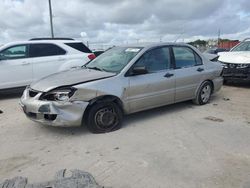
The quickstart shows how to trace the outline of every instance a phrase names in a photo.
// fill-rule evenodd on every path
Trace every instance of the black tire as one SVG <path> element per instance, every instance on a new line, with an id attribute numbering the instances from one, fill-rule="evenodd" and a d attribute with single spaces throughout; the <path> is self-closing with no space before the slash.
<path id="1" fill-rule="evenodd" d="M 96 102 L 90 109 L 87 117 L 86 124 L 87 128 L 93 133 L 105 133 L 114 131 L 120 129 L 121 127 L 123 116 L 122 110 L 120 108 L 116 103 L 112 102 Z"/>
<path id="2" fill-rule="evenodd" d="M 206 81 L 202 83 L 197 93 L 196 98 L 192 101 L 196 104 L 199 105 L 203 105 L 208 103 L 211 97 L 213 87 L 212 89 L 212 85 L 211 82 L 207 81 Z"/>

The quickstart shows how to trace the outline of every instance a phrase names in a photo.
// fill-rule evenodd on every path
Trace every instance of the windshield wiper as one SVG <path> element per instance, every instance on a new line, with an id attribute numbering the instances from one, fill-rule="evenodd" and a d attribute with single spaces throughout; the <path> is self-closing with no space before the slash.
<path id="1" fill-rule="evenodd" d="M 82 68 L 91 69 L 100 71 L 104 72 L 102 71 L 107 72 L 112 72 L 108 70 L 103 68 L 95 67 L 88 67 L 85 65 L 83 65 Z"/>
<path id="2" fill-rule="evenodd" d="M 86 68 L 100 71 L 105 71 L 105 70 L 98 67 L 86 67 Z"/>
<path id="3" fill-rule="evenodd" d="M 101 71 L 107 72 L 111 72 L 103 68 L 95 67 L 89 67 L 85 66 L 85 68 L 90 69 Z"/>
<path id="4" fill-rule="evenodd" d="M 89 69 L 98 70 L 99 71 L 103 71 L 101 68 L 97 67 L 86 67 Z"/>

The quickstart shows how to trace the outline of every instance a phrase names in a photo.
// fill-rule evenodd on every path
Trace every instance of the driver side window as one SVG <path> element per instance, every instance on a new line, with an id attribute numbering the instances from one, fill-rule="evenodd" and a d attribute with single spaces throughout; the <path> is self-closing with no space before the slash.
<path id="1" fill-rule="evenodd" d="M 0 58 L 4 60 L 18 59 L 22 58 L 26 58 L 27 56 L 27 46 L 25 45 L 20 45 L 16 46 L 10 47 L 0 52 Z"/>
<path id="2" fill-rule="evenodd" d="M 164 47 L 160 48 L 157 48 L 149 51 L 142 55 L 142 57 L 136 62 L 135 67 L 142 67 L 142 66 L 146 67 L 147 71 L 150 73 L 168 69 L 170 68 L 171 60 L 169 47 Z"/>

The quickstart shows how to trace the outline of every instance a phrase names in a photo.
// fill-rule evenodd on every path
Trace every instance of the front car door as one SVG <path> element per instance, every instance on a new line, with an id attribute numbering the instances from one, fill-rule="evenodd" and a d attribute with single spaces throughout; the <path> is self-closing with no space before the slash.
<path id="1" fill-rule="evenodd" d="M 11 88 L 20 87 L 28 85 L 32 82 L 32 65 L 27 57 L 28 51 L 27 45 L 16 45 L 14 46 L 8 47 L 0 52 L 0 89 L 6 89 Z"/>
<path id="2" fill-rule="evenodd" d="M 176 92 L 175 101 L 177 102 L 191 99 L 195 98 L 196 91 L 203 79 L 204 79 L 204 75 L 205 67 L 203 64 L 201 57 L 192 49 L 188 47 L 184 46 L 173 46 L 173 51 L 175 63 L 176 86 Z"/>
<path id="3" fill-rule="evenodd" d="M 127 92 L 127 105 L 128 103 L 130 113 L 143 110 L 152 108 L 172 103 L 174 102 L 175 88 L 175 78 L 174 71 L 172 68 L 170 48 L 168 47 L 162 47 L 158 48 L 152 49 L 144 53 L 141 57 L 131 68 L 138 66 L 139 67 L 146 67 L 148 73 L 141 75 L 131 75 L 130 73 L 129 80 L 129 86 Z"/>

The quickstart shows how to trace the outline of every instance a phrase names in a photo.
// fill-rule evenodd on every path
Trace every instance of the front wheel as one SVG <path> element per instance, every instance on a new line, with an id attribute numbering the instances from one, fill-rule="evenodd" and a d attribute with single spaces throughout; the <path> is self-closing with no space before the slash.
<path id="1" fill-rule="evenodd" d="M 116 103 L 110 102 L 98 102 L 92 106 L 88 114 L 87 121 L 87 128 L 93 133 L 105 133 L 117 130 L 122 127 L 121 126 L 123 116 L 122 112 L 120 108 Z"/>
<path id="2" fill-rule="evenodd" d="M 203 105 L 208 103 L 211 97 L 212 91 L 212 85 L 209 81 L 205 81 L 205 83 L 204 81 L 200 87 L 195 99 L 193 101 L 194 103 L 199 105 Z"/>

